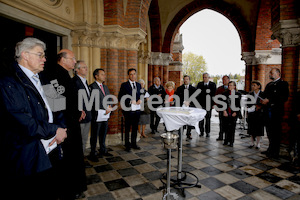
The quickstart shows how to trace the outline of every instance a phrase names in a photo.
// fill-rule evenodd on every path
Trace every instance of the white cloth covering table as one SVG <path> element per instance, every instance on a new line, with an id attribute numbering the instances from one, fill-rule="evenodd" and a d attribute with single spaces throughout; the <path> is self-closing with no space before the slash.
<path id="1" fill-rule="evenodd" d="M 199 134 L 200 132 L 199 126 L 199 122 L 205 118 L 206 112 L 204 109 L 193 108 L 187 107 L 165 107 L 161 108 L 158 108 L 156 112 L 159 117 L 164 121 L 167 131 L 179 130 L 178 135 L 179 133 L 178 146 L 178 161 L 177 176 L 177 180 L 171 180 L 175 183 L 173 185 L 180 189 L 185 198 L 184 188 L 191 187 L 201 187 L 198 183 L 198 179 L 193 173 L 187 172 L 182 171 L 182 140 L 183 126 L 186 125 L 194 126 L 197 133 Z M 197 180 L 195 184 L 184 182 L 187 173 L 195 177 Z M 169 193 L 165 196 L 169 199 Z M 167 174 L 167 177 L 170 177 L 170 174 Z M 167 187 L 167 191 L 171 190 Z M 185 173 L 183 178 L 182 173 Z M 168 187 L 170 184 L 168 183 Z"/>

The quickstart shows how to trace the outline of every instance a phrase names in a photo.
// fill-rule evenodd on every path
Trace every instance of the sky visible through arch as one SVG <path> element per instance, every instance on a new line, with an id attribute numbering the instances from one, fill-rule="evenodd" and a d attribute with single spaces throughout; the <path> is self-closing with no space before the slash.
<path id="1" fill-rule="evenodd" d="M 193 15 L 183 23 L 183 24 L 180 28 L 180 32 L 183 36 L 183 44 L 184 48 L 183 53 L 190 52 L 194 53 L 198 55 L 202 55 L 205 59 L 207 64 L 208 72 L 212 75 L 223 75 L 231 73 L 232 74 L 239 74 L 244 75 L 245 66 L 245 62 L 241 60 L 241 41 L 238 33 L 232 22 L 220 13 L 211 10 L 205 9 Z"/>

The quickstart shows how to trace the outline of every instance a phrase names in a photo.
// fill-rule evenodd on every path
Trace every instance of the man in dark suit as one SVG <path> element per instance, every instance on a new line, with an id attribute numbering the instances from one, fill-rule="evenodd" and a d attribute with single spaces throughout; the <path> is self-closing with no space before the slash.
<path id="1" fill-rule="evenodd" d="M 92 127 L 90 141 L 91 147 L 91 151 L 89 157 L 88 155 L 88 159 L 94 162 L 97 162 L 98 160 L 96 151 L 97 137 L 99 134 L 99 143 L 100 147 L 99 152 L 99 157 L 108 156 L 112 156 L 109 152 L 108 154 L 105 144 L 108 126 L 108 119 L 106 120 L 107 119 L 100 120 L 102 121 L 97 120 L 98 116 L 98 109 L 97 111 L 95 107 L 95 103 L 94 101 L 92 112 Z M 99 102 L 100 107 L 99 107 L 102 111 L 106 110 L 105 115 L 109 114 L 111 111 L 111 107 L 104 108 L 103 101 L 104 97 L 110 94 L 109 90 L 107 86 L 103 84 L 105 80 L 106 77 L 104 69 L 99 68 L 95 70 L 94 69 L 93 76 L 96 82 L 93 82 L 90 86 L 91 91 L 92 93 L 95 89 L 99 91 Z"/>
<path id="2" fill-rule="evenodd" d="M 208 73 L 203 73 L 203 81 L 198 83 L 197 88 L 197 89 L 201 89 L 201 93 L 198 96 L 198 100 L 202 108 L 206 110 L 207 112 L 205 118 L 199 123 L 200 133 L 201 131 L 200 136 L 204 136 L 204 130 L 206 133 L 206 137 L 210 137 L 211 116 L 211 115 L 213 104 L 213 97 L 215 96 L 216 90 L 216 84 L 213 82 L 209 81 L 209 77 L 210 78 Z M 206 98 L 208 94 L 210 98 L 210 102 L 207 102 Z M 204 125 L 205 123 L 205 127 Z"/>
<path id="3" fill-rule="evenodd" d="M 160 78 L 159 77 L 155 77 L 154 80 L 154 84 L 151 86 L 150 86 L 148 91 L 150 95 L 156 95 L 160 96 L 163 100 L 162 104 L 152 104 L 153 108 L 157 108 L 163 104 L 166 94 L 166 92 L 164 88 L 161 84 Z M 151 118 L 150 123 L 150 127 L 152 131 L 151 133 L 154 134 L 156 134 L 154 133 L 159 131 L 157 129 L 160 121 L 160 117 L 156 114 L 156 111 L 151 110 L 150 116 Z M 155 102 L 154 99 L 155 99 L 154 97 L 153 102 Z"/>
<path id="4" fill-rule="evenodd" d="M 136 149 L 140 149 L 140 147 L 136 144 L 138 125 L 139 120 L 140 116 L 140 110 L 139 106 L 141 102 L 140 97 L 140 93 L 141 87 L 140 83 L 136 82 L 136 69 L 132 68 L 131 68 L 129 69 L 128 70 L 128 76 L 129 80 L 128 81 L 121 84 L 120 90 L 118 95 L 118 99 L 121 104 L 122 110 L 123 108 L 123 113 L 125 120 L 125 143 L 126 151 L 130 152 L 131 148 Z M 129 141 L 129 136 L 130 128 L 132 128 L 131 137 L 131 144 Z M 121 98 L 125 95 L 129 95 L 133 98 Z"/>
<path id="5" fill-rule="evenodd" d="M 182 106 L 184 104 L 189 107 L 195 107 L 195 105 L 191 102 L 187 101 L 187 100 L 196 90 L 196 88 L 191 85 L 190 82 L 190 76 L 186 75 L 185 74 L 183 78 L 184 84 L 178 87 L 175 93 L 175 94 L 179 96 L 180 100 L 180 106 Z M 192 139 L 191 134 L 191 129 L 194 127 L 190 126 L 187 126 L 187 132 L 186 134 L 188 139 Z M 184 95 L 184 91 L 187 90 L 188 90 L 188 96 L 185 97 Z"/>
<path id="6" fill-rule="evenodd" d="M 82 145 L 82 140 L 80 126 L 79 122 L 85 118 L 85 112 L 78 110 L 78 93 L 75 85 L 70 76 L 69 71 L 73 70 L 76 63 L 76 59 L 73 52 L 67 49 L 62 49 L 57 56 L 57 65 L 51 66 L 45 69 L 45 73 L 43 74 L 44 82 L 50 81 L 50 83 L 56 82 L 55 87 L 60 90 L 65 99 L 65 109 L 54 112 L 55 122 L 67 128 L 68 137 L 62 145 L 63 157 L 59 162 L 59 175 L 63 177 L 60 183 L 62 187 L 60 193 L 60 198 L 65 199 L 71 199 L 83 197 L 84 195 L 83 191 L 87 190 L 85 168 L 85 166 Z"/>
<path id="7" fill-rule="evenodd" d="M 269 76 L 272 81 L 266 85 L 264 93 L 266 98 L 262 102 L 266 107 L 266 128 L 267 134 L 269 141 L 269 146 L 266 152 L 263 152 L 269 157 L 274 158 L 278 158 L 280 150 L 280 143 L 281 139 L 282 127 L 281 123 L 282 121 L 282 117 L 284 114 L 284 103 L 288 100 L 289 94 L 289 87 L 287 82 L 281 79 L 281 74 L 279 69 L 273 68 L 270 72 Z"/>
<path id="8" fill-rule="evenodd" d="M 0 117 L 1 135 L 0 144 L 1 170 L 2 174 L 0 179 L 3 183 L 2 189 L 4 190 L 1 194 L 3 199 L 43 199 L 46 192 L 56 189 L 53 186 L 51 189 L 52 178 L 50 169 L 52 165 L 43 145 L 42 146 L 41 139 L 49 139 L 54 137 L 50 145 L 62 143 L 67 136 L 66 129 L 60 128 L 61 126 L 53 124 L 53 116 L 44 91 L 40 82 L 38 73 L 44 70 L 44 64 L 46 60 L 44 51 L 46 47 L 44 42 L 34 38 L 27 38 L 17 44 L 15 55 L 17 62 L 8 74 L 1 74 L 0 85 Z M 52 195 L 48 195 L 46 199 L 51 199 Z"/>
<path id="9" fill-rule="evenodd" d="M 73 78 L 72 79 L 76 87 L 77 91 L 82 90 L 84 90 L 86 95 L 87 99 L 90 100 L 90 92 L 87 79 L 86 79 L 88 71 L 88 68 L 85 62 L 81 60 L 80 60 L 78 61 L 77 61 L 74 68 L 75 68 L 75 74 Z M 89 133 L 91 124 L 91 110 L 87 110 L 85 105 L 83 102 L 83 111 L 84 111 L 86 115 L 85 118 L 80 121 L 81 135 L 82 137 L 83 151 L 84 153 L 86 148 L 86 144 L 88 137 Z M 92 167 L 90 166 L 91 165 L 87 166 L 88 163 L 86 163 L 86 168 L 87 167 Z"/>
<path id="10" fill-rule="evenodd" d="M 230 77 L 226 75 L 222 77 L 223 85 L 218 87 L 216 91 L 215 96 L 218 95 L 222 94 L 228 90 L 228 84 L 230 80 Z M 219 137 L 215 140 L 220 141 L 224 140 L 223 139 L 224 134 L 223 121 L 223 111 L 219 111 Z M 220 105 L 216 105 L 217 107 Z"/>

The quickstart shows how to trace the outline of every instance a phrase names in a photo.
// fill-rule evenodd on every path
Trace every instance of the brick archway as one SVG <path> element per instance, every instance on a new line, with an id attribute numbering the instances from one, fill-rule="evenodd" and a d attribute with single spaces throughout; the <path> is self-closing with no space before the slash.
<path id="1" fill-rule="evenodd" d="M 210 9 L 220 13 L 229 19 L 233 23 L 237 30 L 240 36 L 241 40 L 241 48 L 243 52 L 249 52 L 254 50 L 254 42 L 255 38 L 251 32 L 250 27 L 240 11 L 240 10 L 231 4 L 222 1 L 216 0 L 205 0 L 203 1 L 194 1 L 182 8 L 175 16 L 171 22 L 168 27 L 163 41 L 164 41 L 162 48 L 162 52 L 169 53 L 172 45 L 173 38 L 180 27 L 189 17 L 198 12 L 204 9 Z"/>

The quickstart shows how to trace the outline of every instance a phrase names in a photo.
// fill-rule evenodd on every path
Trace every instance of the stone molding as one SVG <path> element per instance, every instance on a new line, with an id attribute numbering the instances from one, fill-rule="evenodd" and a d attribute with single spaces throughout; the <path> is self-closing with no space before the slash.
<path id="1" fill-rule="evenodd" d="M 272 39 L 278 39 L 278 40 L 281 44 L 283 48 L 287 47 L 291 47 L 298 46 L 300 43 L 300 19 L 295 19 L 291 20 L 281 20 L 272 27 L 271 29 L 273 33 L 272 35 Z"/>
<path id="2" fill-rule="evenodd" d="M 244 52 L 243 51 L 241 60 L 244 60 L 247 66 L 248 65 L 255 65 L 264 64 L 268 65 L 275 64 L 281 64 L 281 55 L 282 49 L 280 48 L 274 48 L 271 50 L 255 50 L 255 52 Z"/>
<path id="3" fill-rule="evenodd" d="M 281 64 L 282 58 L 281 54 L 282 50 L 281 48 L 274 48 L 271 50 L 255 50 L 255 58 L 254 63 L 257 64 L 265 64 L 270 65 L 272 64 L 276 65 L 277 64 Z"/>
<path id="4" fill-rule="evenodd" d="M 182 34 L 177 33 L 174 40 L 173 47 L 173 51 L 171 52 L 176 53 L 182 53 L 182 52 L 184 48 L 183 43 Z"/>
<path id="5" fill-rule="evenodd" d="M 157 65 L 168 66 L 171 61 L 173 61 L 172 54 L 170 53 L 155 52 L 151 52 L 150 62 L 149 64 L 153 65 Z"/>
<path id="6" fill-rule="evenodd" d="M 243 51 L 241 60 L 245 61 L 245 64 L 248 65 L 253 65 L 254 63 L 255 56 L 255 52 L 244 52 Z"/>
<path id="7" fill-rule="evenodd" d="M 106 26 L 101 26 L 101 25 L 94 27 L 88 25 L 84 25 L 78 24 L 77 29 L 72 31 L 71 35 L 73 39 L 73 46 L 81 46 L 96 47 L 108 49 L 114 48 L 112 49 L 138 50 L 141 43 L 145 43 L 146 41 L 145 36 L 146 38 L 146 33 L 142 29 L 138 28 L 124 28 L 118 25 Z"/>

